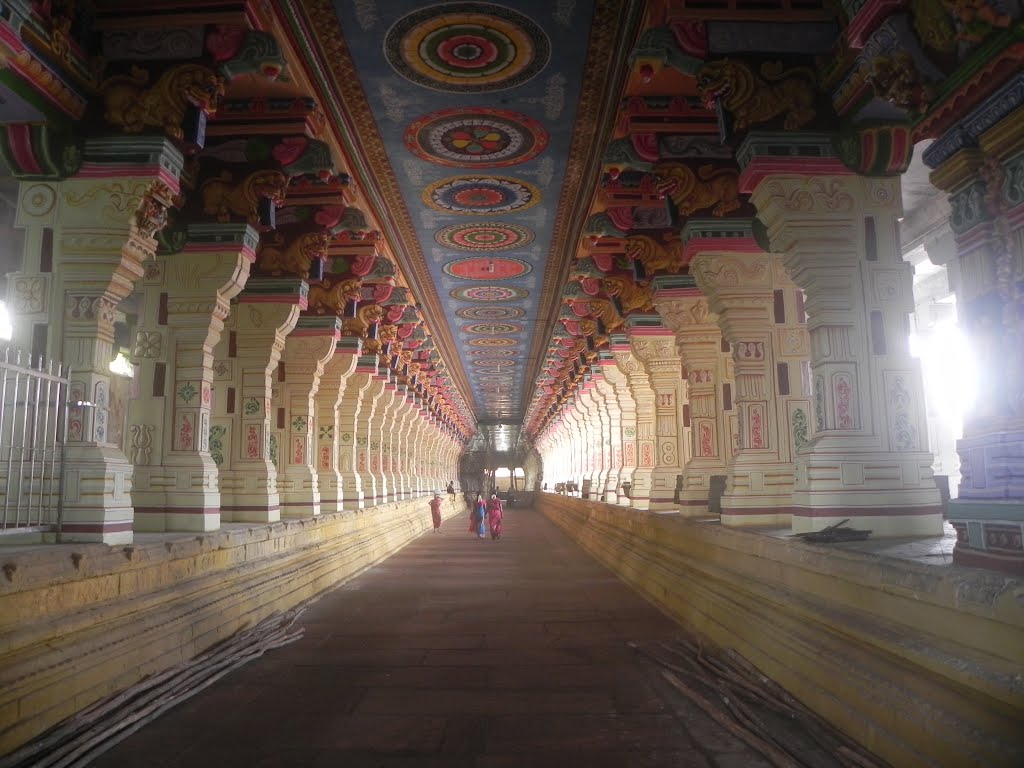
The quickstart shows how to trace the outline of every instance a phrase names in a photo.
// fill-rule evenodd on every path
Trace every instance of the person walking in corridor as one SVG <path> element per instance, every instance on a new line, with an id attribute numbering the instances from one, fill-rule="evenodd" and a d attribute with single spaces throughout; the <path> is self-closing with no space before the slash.
<path id="1" fill-rule="evenodd" d="M 453 482 L 450 481 L 447 486 L 446 490 L 449 495 L 452 502 L 456 501 L 456 490 Z"/>
<path id="2" fill-rule="evenodd" d="M 488 524 L 491 534 L 492 540 L 496 540 L 500 539 L 502 531 L 503 505 L 496 492 L 492 492 L 489 500 L 486 506 L 487 512 Z"/>
<path id="3" fill-rule="evenodd" d="M 485 526 L 484 522 L 487 512 L 487 508 L 481 493 L 477 493 L 475 501 L 472 506 L 470 520 L 469 532 L 476 534 L 481 538 L 485 538 Z"/>
<path id="4" fill-rule="evenodd" d="M 433 524 L 434 533 L 439 533 L 440 531 L 442 519 L 441 518 L 441 511 L 442 499 L 440 491 L 435 490 L 434 495 L 430 503 L 430 508 Z"/>

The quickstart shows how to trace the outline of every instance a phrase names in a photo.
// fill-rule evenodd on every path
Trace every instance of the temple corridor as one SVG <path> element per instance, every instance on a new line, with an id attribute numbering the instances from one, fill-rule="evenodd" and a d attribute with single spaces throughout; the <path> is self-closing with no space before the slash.
<path id="1" fill-rule="evenodd" d="M 272 766 L 396 766 L 537 766 L 684 766 L 715 768 L 768 765 L 694 706 L 674 713 L 654 672 L 626 646 L 627 641 L 651 643 L 672 638 L 679 628 L 579 548 L 566 535 L 533 509 L 508 509 L 504 536 L 498 542 L 468 534 L 465 513 L 448 517 L 440 535 L 424 534 L 392 557 L 315 601 L 299 619 L 305 637 L 241 668 L 133 736 L 94 763 L 97 768 L 121 768 L 125 766 L 213 768 Z"/>
<path id="2" fill-rule="evenodd" d="M 0 0 L 0 756 L 20 748 L 99 702 L 191 662 L 312 600 L 306 639 L 284 647 L 156 726 L 161 760 L 225 754 L 217 725 L 233 728 L 238 760 L 264 730 L 314 764 L 340 749 L 375 764 L 374 743 L 408 746 L 395 760 L 497 763 L 526 748 L 530 764 L 617 764 L 752 765 L 664 704 L 622 645 L 630 633 L 676 631 L 746 660 L 778 689 L 893 766 L 1024 766 L 1024 0 Z M 495 491 L 511 499 L 508 540 L 480 542 L 458 535 L 465 501 Z M 424 717 L 411 733 L 384 721 L 389 710 Z M 622 720 L 622 741 L 600 741 L 609 712 Z M 428 509 L 453 521 L 433 536 Z M 353 726 L 318 730 L 329 713 Z"/>

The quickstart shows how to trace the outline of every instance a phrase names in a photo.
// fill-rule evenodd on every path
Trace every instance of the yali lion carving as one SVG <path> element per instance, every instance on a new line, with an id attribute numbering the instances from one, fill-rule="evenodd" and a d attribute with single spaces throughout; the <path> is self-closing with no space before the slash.
<path id="1" fill-rule="evenodd" d="M 220 222 L 229 222 L 233 215 L 244 218 L 250 225 L 257 226 L 260 222 L 260 200 L 269 199 L 277 207 L 283 203 L 288 182 L 287 177 L 279 171 L 261 170 L 249 174 L 242 182 L 233 185 L 231 172 L 224 171 L 217 177 L 208 180 L 203 183 L 200 190 L 204 214 L 214 216 Z"/>
<path id="2" fill-rule="evenodd" d="M 935 96 L 934 88 L 926 82 L 916 66 L 913 56 L 908 51 L 901 51 L 891 55 L 881 55 L 875 58 L 866 79 L 880 98 L 915 113 L 925 111 Z"/>
<path id="3" fill-rule="evenodd" d="M 384 311 L 379 305 L 373 304 L 368 304 L 359 308 L 354 318 L 344 318 L 342 326 L 342 332 L 346 335 L 367 338 L 370 326 L 380 322 L 383 318 Z"/>
<path id="4" fill-rule="evenodd" d="M 615 297 L 621 303 L 623 313 L 628 313 L 632 311 L 649 311 L 654 309 L 652 292 L 649 287 L 642 286 L 630 280 L 617 277 L 606 277 L 601 280 L 601 288 L 607 295 Z"/>
<path id="5" fill-rule="evenodd" d="M 725 59 L 709 63 L 700 69 L 697 80 L 698 88 L 702 101 L 711 109 L 717 100 L 735 118 L 734 129 L 738 132 L 745 132 L 753 125 L 766 122 L 779 115 L 784 115 L 784 128 L 794 131 L 815 118 L 814 99 L 816 76 L 810 68 L 798 66 L 784 71 L 780 62 L 764 62 L 758 76 L 743 62 Z"/>
<path id="6" fill-rule="evenodd" d="M 162 127 L 168 136 L 178 140 L 183 138 L 182 123 L 190 103 L 207 112 L 215 112 L 225 91 L 224 79 L 209 68 L 196 64 L 183 64 L 166 71 L 151 88 L 144 88 L 150 73 L 138 67 L 133 67 L 130 74 L 111 77 L 102 84 L 105 108 L 104 117 L 110 124 L 120 126 L 125 133 L 141 133 L 146 126 Z"/>
<path id="7" fill-rule="evenodd" d="M 716 169 L 710 165 L 702 166 L 696 174 L 688 166 L 680 164 L 666 165 L 659 169 L 661 175 L 666 182 L 665 189 L 681 215 L 688 216 L 698 211 L 711 208 L 714 216 L 723 216 L 739 208 L 738 171 L 731 169 Z"/>
<path id="8" fill-rule="evenodd" d="M 675 249 L 670 250 L 653 238 L 643 235 L 632 235 L 626 238 L 625 247 L 626 256 L 630 259 L 640 261 L 649 274 L 660 271 L 666 271 L 674 274 L 679 272 L 683 265 L 683 260 Z"/>
<path id="9" fill-rule="evenodd" d="M 308 310 L 321 314 L 331 313 L 340 315 L 345 309 L 349 301 L 358 301 L 361 294 L 361 285 L 359 280 L 351 279 L 347 279 L 336 282 L 326 281 L 309 285 Z"/>
<path id="10" fill-rule="evenodd" d="M 258 265 L 263 272 L 275 275 L 288 274 L 305 279 L 309 276 L 311 263 L 315 259 L 322 259 L 326 257 L 330 238 L 328 234 L 323 232 L 309 232 L 296 237 L 290 244 L 282 248 L 284 240 L 278 232 L 275 241 L 264 246 L 259 252 Z"/>

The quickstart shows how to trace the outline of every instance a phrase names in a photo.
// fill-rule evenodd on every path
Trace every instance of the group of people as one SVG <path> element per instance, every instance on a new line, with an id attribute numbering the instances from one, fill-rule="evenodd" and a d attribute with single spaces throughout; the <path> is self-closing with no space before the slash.
<path id="1" fill-rule="evenodd" d="M 470 518 L 469 533 L 475 533 L 481 538 L 485 538 L 485 520 L 493 540 L 500 539 L 502 531 L 503 503 L 496 493 L 492 492 L 490 499 L 485 502 L 481 494 L 477 493 L 476 500 L 473 505 Z"/>
<path id="2" fill-rule="evenodd" d="M 503 503 L 496 493 L 492 492 L 490 499 L 485 502 L 481 494 L 477 493 L 475 501 L 471 508 L 469 532 L 485 538 L 488 529 L 493 540 L 501 539 L 502 529 Z M 435 491 L 434 495 L 430 502 L 430 508 L 434 532 L 439 533 L 442 525 L 441 511 L 442 499 L 440 491 Z"/>

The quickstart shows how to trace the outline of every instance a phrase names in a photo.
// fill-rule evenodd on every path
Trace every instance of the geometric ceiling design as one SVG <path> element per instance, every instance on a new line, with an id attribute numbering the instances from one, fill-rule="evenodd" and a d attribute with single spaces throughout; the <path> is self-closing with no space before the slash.
<path id="1" fill-rule="evenodd" d="M 429 291 L 442 316 L 429 318 L 435 337 L 443 324 L 456 360 L 451 360 L 469 391 L 463 393 L 479 423 L 522 422 L 553 320 L 552 308 L 579 235 L 570 239 L 567 219 L 579 210 L 578 199 L 590 199 L 594 186 L 581 190 L 582 165 L 597 151 L 597 94 L 607 91 L 607 63 L 622 27 L 618 0 L 518 0 L 514 3 L 456 2 L 425 4 L 420 0 L 334 0 L 335 12 L 388 165 L 371 172 L 391 174 L 400 199 L 388 202 L 404 209 L 406 253 L 398 255 L 420 273 L 419 289 Z"/>

